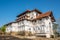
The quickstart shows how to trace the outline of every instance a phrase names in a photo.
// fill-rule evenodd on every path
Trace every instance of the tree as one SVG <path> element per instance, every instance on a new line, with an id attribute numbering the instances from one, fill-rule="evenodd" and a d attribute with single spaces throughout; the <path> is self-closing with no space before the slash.
<path id="1" fill-rule="evenodd" d="M 59 34 L 57 30 L 59 25 L 56 23 L 54 23 L 53 28 L 54 33 L 54 37 L 57 37 Z"/>
<path id="2" fill-rule="evenodd" d="M 56 21 L 58 24 L 58 31 L 60 35 L 60 19 L 59 17 Z"/>
<path id="3" fill-rule="evenodd" d="M 1 31 L 5 32 L 6 28 L 6 26 L 4 24 L 1 28 Z"/>
<path id="4" fill-rule="evenodd" d="M 58 26 L 57 22 L 56 24 L 55 22 L 53 25 L 53 30 L 57 30 Z"/>

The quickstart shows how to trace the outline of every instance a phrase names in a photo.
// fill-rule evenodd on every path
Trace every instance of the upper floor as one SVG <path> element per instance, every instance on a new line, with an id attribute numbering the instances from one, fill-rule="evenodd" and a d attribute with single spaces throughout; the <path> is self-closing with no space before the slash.
<path id="1" fill-rule="evenodd" d="M 49 16 L 50 17 L 52 22 L 55 22 L 55 20 L 52 12 L 51 11 L 44 13 L 40 12 L 40 11 L 36 9 L 31 11 L 29 10 L 28 10 L 18 15 L 16 21 L 18 22 L 22 20 L 29 20 L 33 21 L 34 20 L 38 20 L 43 18 L 47 18 L 47 20 Z"/>

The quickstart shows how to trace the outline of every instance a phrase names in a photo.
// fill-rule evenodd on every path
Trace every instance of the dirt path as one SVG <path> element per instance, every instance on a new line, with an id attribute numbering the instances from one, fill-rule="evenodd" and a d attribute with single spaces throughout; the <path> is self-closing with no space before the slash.
<path id="1" fill-rule="evenodd" d="M 0 40 L 60 40 L 60 37 L 53 39 L 55 38 L 49 38 L 41 37 L 37 37 L 34 39 L 22 38 L 20 38 L 12 36 L 0 36 Z"/>
<path id="2" fill-rule="evenodd" d="M 0 36 L 0 40 L 32 40 L 30 39 L 23 38 L 25 39 L 23 39 L 11 36 Z"/>

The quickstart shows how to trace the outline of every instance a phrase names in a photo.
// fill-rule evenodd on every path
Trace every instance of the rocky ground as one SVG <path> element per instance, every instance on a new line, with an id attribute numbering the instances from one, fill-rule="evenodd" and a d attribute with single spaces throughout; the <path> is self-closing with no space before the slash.
<path id="1" fill-rule="evenodd" d="M 60 40 L 60 37 L 54 38 L 49 38 L 41 37 L 37 37 L 32 39 L 28 38 L 30 39 L 26 38 L 20 38 L 12 36 L 5 36 L 7 35 L 3 36 L 0 35 L 0 40 Z"/>

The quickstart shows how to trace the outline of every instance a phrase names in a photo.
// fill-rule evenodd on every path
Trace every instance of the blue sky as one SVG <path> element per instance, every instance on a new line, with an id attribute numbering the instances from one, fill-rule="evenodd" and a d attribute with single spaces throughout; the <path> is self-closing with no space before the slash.
<path id="1" fill-rule="evenodd" d="M 17 15 L 23 12 L 28 9 L 31 10 L 35 9 L 35 8 L 44 13 L 48 11 L 52 11 L 54 16 L 56 20 L 60 17 L 60 0 L 0 0 L 0 26 L 1 26 L 7 23 L 11 22 L 15 20 Z"/>

